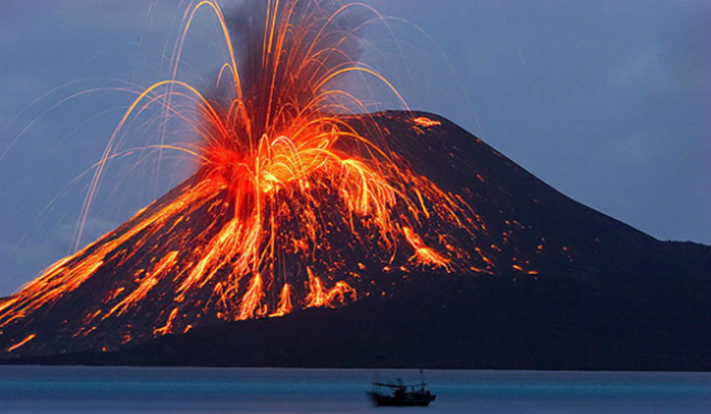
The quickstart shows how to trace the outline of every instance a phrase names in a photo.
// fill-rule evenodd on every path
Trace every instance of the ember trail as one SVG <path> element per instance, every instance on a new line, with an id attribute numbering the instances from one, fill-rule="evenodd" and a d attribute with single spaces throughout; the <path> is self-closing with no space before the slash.
<path id="1" fill-rule="evenodd" d="M 181 44 L 188 35 L 194 15 L 206 8 L 218 19 L 230 57 L 222 66 L 212 92 L 204 94 L 176 78 L 156 83 L 139 95 L 117 129 L 146 105 L 164 104 L 166 112 L 183 119 L 198 133 L 197 145 L 179 148 L 195 156 L 198 171 L 188 180 L 140 212 L 124 224 L 73 255 L 59 261 L 17 293 L 0 303 L 0 328 L 9 340 L 7 351 L 41 353 L 42 337 L 59 333 L 74 338 L 76 350 L 99 344 L 110 350 L 149 337 L 186 332 L 199 324 L 279 316 L 304 308 L 343 306 L 364 296 L 386 294 L 391 281 L 415 270 L 444 272 L 494 273 L 493 243 L 478 247 L 476 240 L 487 228 L 462 196 L 444 190 L 414 168 L 402 153 L 391 151 L 390 132 L 381 127 L 367 105 L 354 97 L 352 79 L 362 79 L 361 89 L 374 81 L 398 94 L 386 79 L 357 60 L 358 30 L 367 20 L 353 20 L 351 11 L 365 6 L 312 0 L 251 1 L 248 8 L 229 21 L 214 1 L 202 1 L 187 10 Z M 96 171 L 82 214 L 85 220 L 105 166 L 112 153 L 113 136 Z M 195 122 L 170 103 L 174 95 L 191 96 L 200 115 Z M 437 128 L 440 122 L 412 115 L 407 121 L 418 132 Z M 39 315 L 45 320 L 41 326 L 32 323 Z M 72 302 L 89 304 L 79 310 Z"/>

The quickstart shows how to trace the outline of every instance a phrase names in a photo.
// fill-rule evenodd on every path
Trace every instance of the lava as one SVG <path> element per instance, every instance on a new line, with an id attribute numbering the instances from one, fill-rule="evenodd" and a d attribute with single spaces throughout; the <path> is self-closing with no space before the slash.
<path id="1" fill-rule="evenodd" d="M 441 125 L 440 121 L 433 120 L 427 117 L 420 116 L 413 119 L 414 122 L 418 125 L 424 127 L 432 127 Z"/>
<path id="2" fill-rule="evenodd" d="M 229 54 L 211 93 L 203 93 L 176 78 L 159 82 L 144 90 L 130 107 L 118 128 L 144 105 L 162 103 L 168 112 L 185 119 L 171 103 L 171 94 L 192 95 L 200 117 L 190 124 L 197 132 L 197 148 L 181 148 L 196 157 L 196 173 L 191 179 L 137 214 L 126 223 L 71 256 L 61 260 L 0 305 L 1 332 L 31 332 L 33 317 L 50 313 L 72 297 L 84 296 L 90 305 L 77 317 L 66 316 L 56 324 L 78 339 L 98 335 L 105 350 L 139 339 L 186 331 L 200 324 L 282 316 L 301 308 L 342 306 L 380 290 L 358 277 L 361 269 L 398 269 L 406 273 L 412 267 L 443 270 L 490 271 L 494 264 L 479 248 L 468 253 L 451 242 L 450 232 L 466 233 L 473 240 L 483 224 L 462 197 L 443 190 L 388 147 L 388 135 L 367 112 L 368 107 L 350 92 L 341 79 L 357 73 L 365 80 L 382 83 L 399 97 L 394 87 L 373 69 L 358 62 L 356 29 L 343 23 L 351 10 L 363 4 L 340 5 L 316 0 L 280 0 L 249 3 L 258 12 L 246 12 L 230 25 L 215 1 L 205 0 L 187 10 L 183 42 L 197 11 L 204 8 L 211 10 L 219 22 Z M 113 145 L 113 136 L 96 171 L 82 214 L 85 218 Z M 34 339 L 35 333 L 14 336 L 8 351 L 16 350 Z M 412 117 L 412 126 L 436 129 L 441 122 L 424 117 Z M 366 127 L 356 128 L 347 121 L 349 114 Z"/>

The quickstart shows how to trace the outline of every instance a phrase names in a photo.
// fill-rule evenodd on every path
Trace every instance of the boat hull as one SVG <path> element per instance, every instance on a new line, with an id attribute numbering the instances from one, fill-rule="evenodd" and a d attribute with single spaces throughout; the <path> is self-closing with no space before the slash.
<path id="1" fill-rule="evenodd" d="M 414 394 L 410 393 L 401 396 L 385 395 L 374 392 L 367 392 L 374 405 L 379 406 L 429 406 L 430 403 L 436 399 L 436 395 L 419 393 Z"/>

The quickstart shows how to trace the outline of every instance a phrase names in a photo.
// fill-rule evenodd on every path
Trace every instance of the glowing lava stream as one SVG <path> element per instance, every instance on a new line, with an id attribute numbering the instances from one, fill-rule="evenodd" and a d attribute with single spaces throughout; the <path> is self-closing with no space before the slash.
<path id="1" fill-rule="evenodd" d="M 180 80 L 165 80 L 147 88 L 132 104 L 108 144 L 94 176 L 81 216 L 85 220 L 107 161 L 111 157 L 117 135 L 128 119 L 148 103 L 163 103 L 167 111 L 192 123 L 171 105 L 171 96 L 193 96 L 201 117 L 195 127 L 200 137 L 199 150 L 183 149 L 196 156 L 199 165 L 196 175 L 170 194 L 135 215 L 127 223 L 72 256 L 61 260 L 0 305 L 0 330 L 50 308 L 91 279 L 116 271 L 126 276 L 122 279 L 111 279 L 79 325 L 74 336 L 87 336 L 112 319 L 129 328 L 132 316 L 153 300 L 164 307 L 152 323 L 153 335 L 186 331 L 202 320 L 235 320 L 282 315 L 305 307 L 342 306 L 370 292 L 359 287 L 358 267 L 405 268 L 412 265 L 443 269 L 470 268 L 468 255 L 446 242 L 448 235 L 436 229 L 459 229 L 473 235 L 478 217 L 462 199 L 442 190 L 425 177 L 414 173 L 405 160 L 388 150 L 387 135 L 368 114 L 356 117 L 375 133 L 365 137 L 344 120 L 344 114 L 367 111 L 366 106 L 338 84 L 345 75 L 359 74 L 383 83 L 400 99 L 395 89 L 378 73 L 354 60 L 354 30 L 339 23 L 345 13 L 363 4 L 346 4 L 327 14 L 323 1 L 275 0 L 260 2 L 265 8 L 261 17 L 249 15 L 239 23 L 243 39 L 239 69 L 229 28 L 217 3 L 203 0 L 186 12 L 185 28 L 179 43 L 176 62 L 196 11 L 205 7 L 213 11 L 219 20 L 229 54 L 214 88 L 222 93 L 208 97 Z M 436 128 L 440 122 L 421 117 L 413 120 L 413 126 Z M 35 337 L 26 336 L 12 348 L 17 349 Z M 347 254 L 350 250 L 362 255 L 357 261 Z"/>

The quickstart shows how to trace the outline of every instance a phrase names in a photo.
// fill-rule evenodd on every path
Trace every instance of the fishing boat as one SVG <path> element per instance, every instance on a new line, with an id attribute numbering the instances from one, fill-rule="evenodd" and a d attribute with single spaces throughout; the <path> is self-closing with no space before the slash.
<path id="1" fill-rule="evenodd" d="M 422 380 L 419 384 L 405 385 L 401 378 L 393 382 L 372 382 L 373 389 L 367 393 L 375 406 L 427 406 L 436 399 L 436 395 L 425 389 L 426 385 Z"/>

